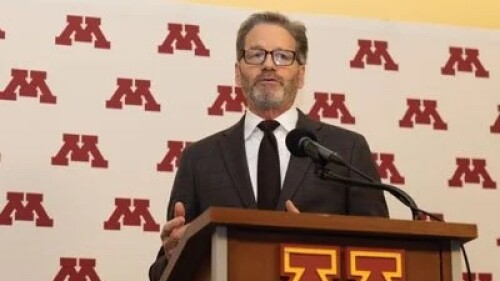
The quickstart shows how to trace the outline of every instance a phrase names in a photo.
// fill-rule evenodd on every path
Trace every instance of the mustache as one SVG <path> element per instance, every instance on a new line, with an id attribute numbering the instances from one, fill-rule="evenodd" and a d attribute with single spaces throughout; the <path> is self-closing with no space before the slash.
<path id="1" fill-rule="evenodd" d="M 283 84 L 284 79 L 280 76 L 275 74 L 276 73 L 263 73 L 259 75 L 258 75 L 255 80 L 257 82 L 268 80 L 274 80 L 279 82 Z"/>

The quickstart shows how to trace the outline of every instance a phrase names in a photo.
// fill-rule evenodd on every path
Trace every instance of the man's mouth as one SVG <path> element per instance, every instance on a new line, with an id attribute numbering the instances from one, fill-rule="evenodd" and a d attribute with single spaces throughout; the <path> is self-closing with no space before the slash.
<path id="1" fill-rule="evenodd" d="M 279 79 L 268 77 L 270 78 L 264 78 L 258 79 L 258 83 L 269 84 L 281 84 L 281 81 Z"/>
<path id="2" fill-rule="evenodd" d="M 279 81 L 270 79 L 265 79 L 263 80 L 259 80 L 257 84 L 264 87 L 277 87 L 281 85 L 281 83 Z"/>

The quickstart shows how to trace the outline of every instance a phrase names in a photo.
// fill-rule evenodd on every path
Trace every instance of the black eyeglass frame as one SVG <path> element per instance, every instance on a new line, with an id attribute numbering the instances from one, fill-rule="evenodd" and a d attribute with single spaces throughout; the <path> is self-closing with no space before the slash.
<path id="1" fill-rule="evenodd" d="M 247 50 L 243 49 L 242 51 L 241 49 L 239 60 L 243 59 L 247 64 L 252 65 L 263 65 L 266 60 L 268 55 L 270 54 L 273 62 L 276 66 L 288 66 L 293 65 L 293 64 L 296 60 L 298 64 L 302 65 L 301 61 L 300 61 L 296 51 L 289 50 L 285 49 L 277 49 L 269 51 L 264 49 L 249 49 Z M 276 63 L 276 58 L 275 60 L 274 52 L 280 52 L 284 51 L 289 52 L 293 54 L 293 58 L 290 63 L 291 64 L 280 64 Z M 252 63 L 247 61 L 247 59 L 245 54 L 249 51 L 260 51 L 264 52 L 264 56 L 261 62 L 259 63 Z"/>

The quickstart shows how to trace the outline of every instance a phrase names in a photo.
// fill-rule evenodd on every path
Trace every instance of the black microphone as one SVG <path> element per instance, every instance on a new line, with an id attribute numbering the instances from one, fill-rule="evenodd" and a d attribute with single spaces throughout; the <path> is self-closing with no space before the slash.
<path id="1" fill-rule="evenodd" d="M 355 167 L 354 167 L 348 163 L 337 153 L 323 146 L 316 142 L 317 138 L 313 133 L 307 130 L 298 128 L 289 132 L 286 137 L 286 145 L 293 156 L 300 157 L 304 157 L 308 156 L 318 164 L 320 164 L 319 173 L 317 170 L 316 174 L 323 178 L 341 182 L 347 184 L 352 184 L 363 187 L 381 189 L 388 192 L 394 196 L 411 210 L 413 219 L 418 219 L 418 213 L 430 214 L 423 210 L 419 209 L 416 203 L 411 196 L 404 191 L 397 187 L 379 182 L 375 180 Z M 325 167 L 328 162 L 332 162 L 343 165 L 362 177 L 368 181 L 363 181 L 341 176 L 329 170 Z"/>
<path id="2" fill-rule="evenodd" d="M 347 164 L 340 155 L 333 151 L 321 145 L 317 141 L 317 137 L 312 133 L 307 130 L 298 128 L 289 132 L 286 137 L 286 145 L 291 154 L 297 157 L 303 157 L 308 156 L 312 158 L 315 162 L 330 162 L 332 161 L 347 166 Z"/>

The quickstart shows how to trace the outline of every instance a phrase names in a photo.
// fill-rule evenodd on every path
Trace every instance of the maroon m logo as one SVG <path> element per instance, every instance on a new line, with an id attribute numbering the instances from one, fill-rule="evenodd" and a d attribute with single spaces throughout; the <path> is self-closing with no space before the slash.
<path id="1" fill-rule="evenodd" d="M 0 39 L 5 39 L 5 31 L 3 31 L 0 27 Z"/>
<path id="2" fill-rule="evenodd" d="M 208 108 L 208 114 L 211 115 L 220 115 L 220 116 L 224 115 L 224 111 L 237 112 L 243 112 L 245 105 L 245 101 L 244 96 L 240 87 L 224 86 L 220 85 L 217 87 L 218 95 L 216 99 L 212 106 Z"/>
<path id="3" fill-rule="evenodd" d="M 122 224 L 126 226 L 142 226 L 144 231 L 153 231 L 158 232 L 160 228 L 159 224 L 156 223 L 151 214 L 149 210 L 149 200 L 143 199 L 115 198 L 115 204 L 116 208 L 108 220 L 104 222 L 104 230 L 121 230 L 121 225 L 120 220 L 123 219 Z M 133 200 L 133 206 L 131 205 Z M 144 220 L 144 223 L 141 222 Z"/>
<path id="4" fill-rule="evenodd" d="M 475 77 L 488 78 L 490 73 L 484 68 L 479 59 L 479 50 L 475 49 L 462 48 L 458 47 L 449 47 L 450 56 L 445 66 L 441 68 L 441 73 L 444 75 L 455 75 L 456 71 L 465 72 L 475 72 Z"/>
<path id="5" fill-rule="evenodd" d="M 69 158 L 71 161 L 90 162 L 92 167 L 104 168 L 108 168 L 108 161 L 104 159 L 97 145 L 98 141 L 98 136 L 85 135 L 65 134 L 64 133 L 63 138 L 64 144 L 56 155 L 51 160 L 52 165 L 68 166 Z M 92 155 L 92 161 L 89 160 Z M 78 144 L 81 142 L 81 145 Z"/>
<path id="6" fill-rule="evenodd" d="M 437 110 L 437 101 L 431 100 L 427 100 L 407 99 L 408 108 L 403 118 L 399 122 L 399 127 L 413 128 L 414 124 L 424 124 L 428 125 L 432 124 L 435 130 L 447 130 L 447 125 L 442 119 Z"/>
<path id="7" fill-rule="evenodd" d="M 67 258 L 60 258 L 60 264 L 61 268 L 53 280 L 54 281 L 101 281 L 95 270 L 96 263 L 96 259 L 72 258 Z"/>
<path id="8" fill-rule="evenodd" d="M 472 272 L 471 274 L 472 276 L 472 280 L 470 280 L 471 281 L 491 281 L 493 280 L 492 273 L 476 273 Z M 462 277 L 463 281 L 469 281 L 468 273 L 464 272 Z"/>
<path id="9" fill-rule="evenodd" d="M 482 159 L 456 158 L 457 169 L 452 177 L 448 182 L 450 187 L 462 187 L 464 183 L 472 183 L 477 184 L 481 183 L 481 178 L 483 179 L 482 183 L 482 187 L 488 189 L 496 189 L 496 182 L 492 180 L 486 168 L 486 160 Z"/>
<path id="10" fill-rule="evenodd" d="M 493 133 L 500 133 L 500 113 L 496 120 L 494 124 L 490 127 L 490 132 Z M 500 106 L 499 104 L 498 108 L 499 114 L 500 112 Z"/>
<path id="11" fill-rule="evenodd" d="M 390 55 L 388 51 L 388 43 L 385 41 L 381 41 L 363 40 L 358 40 L 359 49 L 354 58 L 350 63 L 351 68 L 365 68 L 365 63 L 371 65 L 380 65 L 384 64 L 384 69 L 392 71 L 398 71 L 398 65 L 394 61 Z"/>
<path id="12" fill-rule="evenodd" d="M 160 105 L 156 101 L 153 96 L 150 90 L 151 84 L 149 80 L 130 79 L 122 78 L 118 78 L 117 83 L 118 87 L 114 94 L 106 103 L 106 108 L 112 108 L 121 109 L 123 105 L 123 101 L 127 105 L 131 105 L 142 106 L 145 101 L 144 107 L 146 111 L 160 111 Z"/>
<path id="13" fill-rule="evenodd" d="M 395 158 L 394 154 L 386 154 L 382 153 L 378 154 L 373 152 L 372 157 L 373 161 L 377 164 L 378 172 L 382 179 L 389 179 L 391 184 L 405 184 L 405 178 L 401 175 L 396 167 L 394 162 Z M 390 178 L 389 176 L 390 173 Z"/>
<path id="14" fill-rule="evenodd" d="M 67 18 L 67 25 L 60 35 L 54 39 L 57 45 L 72 45 L 73 41 L 80 42 L 92 43 L 94 41 L 94 48 L 110 49 L 111 44 L 106 38 L 103 33 L 101 29 L 101 19 L 94 17 L 87 17 L 68 15 Z M 71 38 L 73 35 L 74 39 Z"/>
<path id="15" fill-rule="evenodd" d="M 199 31 L 200 29 L 198 25 L 194 25 L 173 23 L 169 23 L 168 26 L 169 33 L 163 43 L 158 48 L 159 53 L 173 54 L 175 50 L 181 50 L 192 51 L 194 45 L 194 54 L 197 56 L 210 56 L 210 51 L 206 48 L 199 35 Z"/>
<path id="16" fill-rule="evenodd" d="M 175 141 L 168 141 L 167 145 L 168 149 L 168 150 L 163 160 L 157 166 L 157 171 L 170 172 L 174 171 L 174 167 L 178 168 L 180 159 L 180 157 L 183 151 L 190 143 L 191 142 Z"/>
<path id="17" fill-rule="evenodd" d="M 41 71 L 14 69 L 12 69 L 11 72 L 12 79 L 6 87 L 3 92 L 0 90 L 0 100 L 17 100 L 17 90 L 20 96 L 25 97 L 39 97 L 40 103 L 56 104 L 56 97 L 52 93 L 46 83 L 47 72 Z"/>
<path id="18" fill-rule="evenodd" d="M 0 225 L 13 225 L 13 220 L 20 221 L 35 221 L 36 226 L 53 227 L 53 219 L 49 218 L 42 204 L 43 198 L 43 194 L 26 193 L 8 192 L 6 197 L 8 202 L 0 214 Z M 27 204 L 22 204 L 24 200 Z M 36 214 L 36 220 L 34 219 Z"/>
<path id="19" fill-rule="evenodd" d="M 308 116 L 315 120 L 320 120 L 321 117 L 325 118 L 329 118 L 340 119 L 340 122 L 344 124 L 355 124 L 355 118 L 350 113 L 345 103 L 345 95 L 337 93 L 331 93 L 329 96 L 328 93 L 318 92 L 314 92 L 315 102 L 310 111 Z"/>

